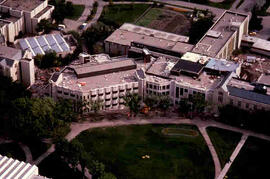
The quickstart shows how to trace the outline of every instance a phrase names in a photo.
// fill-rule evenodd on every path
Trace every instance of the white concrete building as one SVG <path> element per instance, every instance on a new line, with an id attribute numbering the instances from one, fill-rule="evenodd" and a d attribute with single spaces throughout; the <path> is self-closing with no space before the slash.
<path id="1" fill-rule="evenodd" d="M 0 178 L 3 179 L 18 179 L 16 178 L 25 179 L 46 179 L 46 177 L 40 176 L 39 173 L 38 167 L 34 165 L 32 165 L 28 163 L 22 162 L 15 159 L 9 158 L 5 156 L 0 155 Z"/>
<path id="2" fill-rule="evenodd" d="M 123 97 L 128 93 L 138 93 L 138 82 L 135 77 L 135 72 L 137 68 L 137 64 L 131 59 L 123 58 L 111 59 L 101 55 L 101 56 L 91 56 L 92 61 L 78 65 L 72 65 L 67 67 L 60 72 L 54 73 L 51 78 L 47 93 L 56 100 L 61 98 L 74 100 L 72 101 L 76 102 L 83 101 L 87 103 L 87 108 L 85 109 L 85 113 L 91 111 L 91 102 L 98 101 L 102 103 L 102 109 L 120 109 L 124 107 L 124 101 Z"/>
<path id="3" fill-rule="evenodd" d="M 0 45 L 0 74 L 9 77 L 14 81 L 18 81 L 23 83 L 26 86 L 31 86 L 35 81 L 35 73 L 34 60 L 32 56 L 31 52 L 27 51 L 24 52 L 18 49 L 13 48 Z"/>
<path id="4" fill-rule="evenodd" d="M 43 19 L 47 19 L 51 17 L 52 11 L 54 10 L 54 6 L 48 5 L 48 0 L 0 0 L 0 33 L 4 36 L 6 41 L 13 42 L 14 42 L 15 38 L 20 32 L 23 33 L 35 33 L 36 31 L 37 24 Z"/>

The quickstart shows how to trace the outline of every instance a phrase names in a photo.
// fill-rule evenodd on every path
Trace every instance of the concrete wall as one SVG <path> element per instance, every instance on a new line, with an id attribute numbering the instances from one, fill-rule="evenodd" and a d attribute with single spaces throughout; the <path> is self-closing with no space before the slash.
<path id="1" fill-rule="evenodd" d="M 35 72 L 34 59 L 23 59 L 20 61 L 21 73 L 21 81 L 24 85 L 28 87 L 29 86 L 33 85 L 35 82 Z"/>

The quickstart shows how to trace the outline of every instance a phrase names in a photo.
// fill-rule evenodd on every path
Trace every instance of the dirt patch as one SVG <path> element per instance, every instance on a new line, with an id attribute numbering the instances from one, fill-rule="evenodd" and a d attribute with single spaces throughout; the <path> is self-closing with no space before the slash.
<path id="1" fill-rule="evenodd" d="M 175 12 L 171 10 L 163 9 L 162 12 L 162 14 L 157 17 L 158 18 L 154 20 L 147 26 L 150 28 L 173 33 L 181 35 L 188 35 L 189 30 L 191 26 L 191 21 L 186 15 L 179 12 Z"/>

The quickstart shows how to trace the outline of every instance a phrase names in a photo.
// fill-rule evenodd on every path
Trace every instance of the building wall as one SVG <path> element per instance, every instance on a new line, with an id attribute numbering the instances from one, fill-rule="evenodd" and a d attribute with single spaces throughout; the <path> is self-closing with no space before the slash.
<path id="1" fill-rule="evenodd" d="M 72 90 L 57 86 L 57 84 L 52 83 L 52 92 L 51 94 L 53 98 L 57 100 L 62 98 L 66 99 L 70 99 L 74 101 L 75 102 L 81 101 L 85 101 L 87 104 L 85 111 L 86 112 L 90 112 L 91 110 L 91 101 L 95 101 L 99 100 L 103 103 L 102 110 L 119 109 L 121 109 L 125 107 L 123 97 L 128 93 L 139 93 L 139 87 L 138 82 L 130 82 L 132 83 L 127 83 L 106 87 L 95 89 L 90 90 L 89 92 L 73 91 Z"/>
<path id="2" fill-rule="evenodd" d="M 23 59 L 20 61 L 21 71 L 21 79 L 22 83 L 26 86 L 30 86 L 34 84 L 35 82 L 35 72 L 34 59 Z"/>
<path id="3" fill-rule="evenodd" d="M 105 46 L 105 53 L 107 53 L 111 55 L 128 55 L 128 51 L 129 47 L 127 46 L 122 45 L 106 41 L 104 42 Z"/>
<path id="4" fill-rule="evenodd" d="M 51 15 L 54 9 L 54 8 L 52 5 L 51 8 L 45 12 L 38 18 L 32 18 L 32 26 L 33 32 L 36 32 L 36 28 L 38 23 L 43 19 L 47 19 L 51 18 Z"/>

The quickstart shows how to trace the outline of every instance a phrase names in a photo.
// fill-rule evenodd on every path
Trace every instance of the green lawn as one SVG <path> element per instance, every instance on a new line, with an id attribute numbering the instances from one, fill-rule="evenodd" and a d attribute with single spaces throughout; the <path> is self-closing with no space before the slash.
<path id="1" fill-rule="evenodd" d="M 78 20 L 79 18 L 82 14 L 85 8 L 85 6 L 83 5 L 79 5 L 75 4 L 73 6 L 74 8 L 74 12 L 72 16 L 67 16 L 66 18 L 74 20 Z"/>
<path id="2" fill-rule="evenodd" d="M 201 135 L 194 137 L 177 136 L 177 137 L 163 135 L 161 131 L 165 128 L 177 128 L 177 127 L 196 130 L 198 132 L 197 128 L 193 126 L 183 125 L 151 125 L 135 126 L 128 126 L 91 129 L 80 134 L 77 138 L 84 146 L 86 151 L 93 154 L 94 158 L 95 159 L 105 164 L 107 171 L 115 174 L 117 178 L 122 179 L 126 178 L 131 179 L 174 179 L 179 178 L 206 179 L 214 177 L 214 165 L 208 148 Z M 150 159 L 142 159 L 143 155 L 149 155 Z"/>
<path id="3" fill-rule="evenodd" d="M 49 178 L 58 179 L 77 179 L 81 178 L 81 173 L 72 169 L 62 160 L 54 153 L 50 155 L 45 159 L 38 165 L 39 170 L 39 174 L 45 176 Z"/>
<path id="4" fill-rule="evenodd" d="M 108 6 L 104 7 L 102 14 L 99 20 L 100 21 L 108 25 L 112 25 L 116 27 L 118 27 L 122 25 L 123 23 L 128 22 L 132 23 L 133 22 L 146 10 L 151 6 L 147 4 L 119 4 L 121 5 L 116 5 Z"/>
<path id="5" fill-rule="evenodd" d="M 0 147 L 0 154 L 3 156 L 12 157 L 10 158 L 16 159 L 20 161 L 25 161 L 25 155 L 24 151 L 21 148 L 17 143 L 9 143 L 5 144 L 1 144 Z"/>
<path id="6" fill-rule="evenodd" d="M 229 159 L 232 153 L 239 142 L 241 138 L 242 134 L 222 129 L 212 127 L 208 127 L 207 130 L 209 136 L 214 146 L 220 160 L 221 166 L 223 167 Z"/>
<path id="7" fill-rule="evenodd" d="M 251 137 L 249 137 L 231 167 L 227 175 L 229 179 L 268 179 L 270 178 L 269 167 L 270 155 L 269 151 L 270 147 L 270 142 L 264 140 Z"/>
<path id="8" fill-rule="evenodd" d="M 157 19 L 162 13 L 162 9 L 154 8 L 152 8 L 152 9 L 148 11 L 146 15 L 137 22 L 136 24 L 140 26 L 144 26 L 147 27 L 152 21 Z"/>

